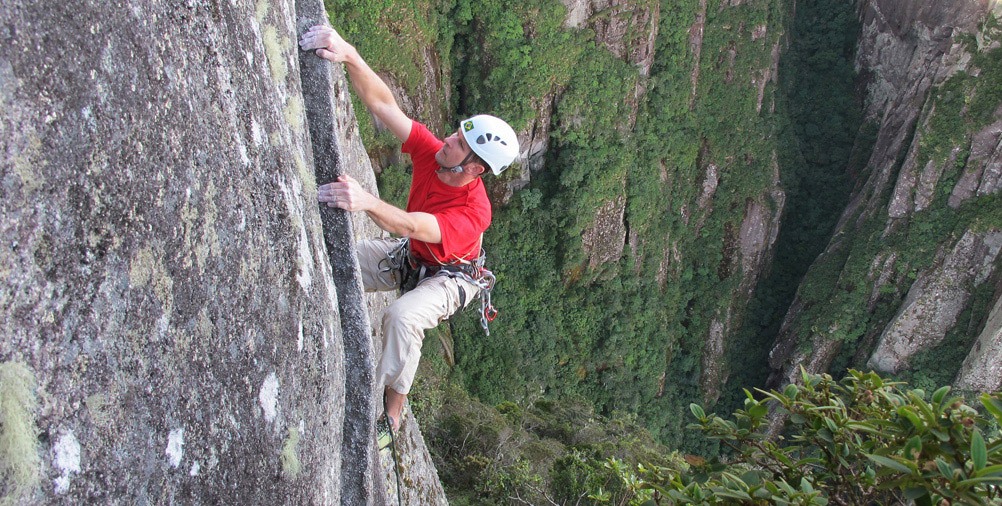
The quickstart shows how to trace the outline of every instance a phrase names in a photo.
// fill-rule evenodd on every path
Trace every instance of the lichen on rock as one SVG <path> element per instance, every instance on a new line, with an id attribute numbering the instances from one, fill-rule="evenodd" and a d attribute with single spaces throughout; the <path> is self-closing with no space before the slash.
<path id="1" fill-rule="evenodd" d="M 4 465 L 40 469 L 32 502 L 104 503 L 109 502 L 241 502 L 252 489 L 257 502 L 337 503 L 343 492 L 340 447 L 343 428 L 345 368 L 367 366 L 346 362 L 339 310 L 315 194 L 313 166 L 297 62 L 295 3 L 288 1 L 187 2 L 175 5 L 135 0 L 123 4 L 51 5 L 17 0 L 0 11 L 0 152 L 0 235 L 6 245 L 0 268 L 8 282 L 0 290 L 6 334 L 0 342 L 0 362 L 17 360 L 36 376 L 37 407 L 28 409 L 32 449 L 22 451 L 27 467 L 4 458 Z M 299 437 L 300 472 L 289 474 L 281 458 L 290 414 L 320 422 Z M 39 41 L 59 40 L 65 51 L 51 51 Z M 279 388 L 267 389 L 263 408 L 260 390 L 267 377 Z"/>
<path id="2" fill-rule="evenodd" d="M 37 449 L 37 433 L 36 416 L 37 402 L 35 377 L 31 370 L 21 362 L 10 361 L 0 363 L 0 485 L 0 491 L 4 492 L 0 499 L 0 503 L 7 504 L 17 503 L 28 498 L 40 481 L 41 461 Z"/>

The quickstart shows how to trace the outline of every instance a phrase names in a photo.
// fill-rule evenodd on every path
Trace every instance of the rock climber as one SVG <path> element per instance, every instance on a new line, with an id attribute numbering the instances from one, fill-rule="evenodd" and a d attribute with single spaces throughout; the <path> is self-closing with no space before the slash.
<path id="1" fill-rule="evenodd" d="M 477 115 L 460 122 L 458 130 L 441 141 L 424 125 L 408 117 L 400 108 L 387 85 L 366 63 L 355 48 L 330 27 L 314 26 L 303 35 L 299 43 L 303 50 L 315 50 L 320 58 L 344 64 L 354 90 L 370 112 L 403 143 L 401 150 L 412 158 L 413 170 L 406 211 L 392 206 L 366 191 L 351 177 L 343 176 L 318 188 L 319 202 L 348 211 L 364 211 L 382 229 L 401 238 L 359 241 L 357 252 L 365 291 L 409 289 L 386 309 L 382 318 L 382 351 L 377 368 L 377 378 L 384 387 L 384 417 L 394 432 L 399 430 L 403 407 L 413 381 L 420 357 L 424 331 L 434 327 L 461 309 L 486 288 L 475 267 L 478 258 L 482 266 L 481 237 L 491 222 L 492 210 L 481 177 L 488 169 L 497 177 L 519 154 L 519 144 L 515 132 L 505 121 L 490 115 Z"/>

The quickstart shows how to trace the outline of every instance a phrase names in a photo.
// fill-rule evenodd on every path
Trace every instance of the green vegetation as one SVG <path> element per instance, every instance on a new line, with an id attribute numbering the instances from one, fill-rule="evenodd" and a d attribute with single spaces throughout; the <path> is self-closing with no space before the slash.
<path id="1" fill-rule="evenodd" d="M 749 316 L 740 330 L 731 354 L 733 361 L 740 357 L 749 362 L 763 364 L 797 288 L 811 264 L 827 245 L 836 222 L 848 200 L 852 175 L 861 173 L 874 141 L 875 127 L 862 125 L 861 111 L 855 91 L 855 73 L 853 66 L 856 40 L 859 30 L 853 2 L 813 0 L 797 3 L 796 15 L 791 26 L 791 42 L 780 63 L 779 72 L 783 99 L 779 105 L 789 118 L 779 150 L 780 175 L 786 195 L 784 217 L 776 243 L 775 260 L 768 275 L 759 285 L 748 309 Z M 815 272 L 827 281 L 816 286 L 824 291 L 816 294 L 801 294 L 813 300 L 825 301 L 837 283 L 839 261 L 835 259 L 821 266 L 829 272 Z M 753 368 L 735 370 L 735 385 L 764 385 L 767 368 Z M 737 407 L 744 397 L 733 389 L 728 400 L 731 407 Z"/>
<path id="2" fill-rule="evenodd" d="M 792 322 L 805 347 L 819 332 L 844 342 L 848 350 L 863 346 L 862 353 L 857 350 L 854 358 L 844 357 L 837 362 L 839 368 L 864 366 L 868 349 L 874 345 L 873 335 L 886 325 L 919 275 L 934 266 L 939 253 L 953 246 L 967 230 L 981 230 L 1002 225 L 999 210 L 1001 203 L 998 194 L 972 198 L 953 208 L 948 202 L 956 184 L 967 167 L 971 138 L 988 124 L 988 116 L 1002 99 L 996 96 L 996 83 L 1002 80 L 1002 49 L 996 48 L 975 53 L 971 64 L 978 74 L 959 72 L 936 89 L 920 117 L 914 136 L 917 146 L 913 170 L 921 170 L 931 164 L 941 170 L 931 200 L 925 207 L 897 220 L 889 220 L 886 213 L 864 213 L 862 208 L 846 221 L 858 225 L 844 229 L 838 246 L 812 265 L 799 290 L 805 310 Z M 900 377 L 921 385 L 940 384 L 951 380 L 980 329 L 986 297 L 983 292 L 992 290 L 991 286 L 976 288 L 974 300 L 961 317 L 961 322 L 936 349 L 927 350 L 915 358 L 912 369 Z M 893 258 L 890 278 L 900 282 L 881 287 L 881 296 L 871 303 L 869 289 L 874 280 L 873 259 Z M 883 193 L 874 197 L 876 208 L 886 208 L 890 201 L 892 188 L 888 186 Z M 927 370 L 922 365 L 939 364 Z M 906 162 L 903 154 L 898 167 Z M 837 374 L 842 369 L 830 369 Z"/>
<path id="3" fill-rule="evenodd" d="M 450 504 L 579 504 L 587 501 L 590 491 L 600 488 L 625 497 L 630 493 L 615 471 L 604 465 L 611 458 L 631 466 L 642 464 L 662 466 L 680 465 L 681 457 L 655 441 L 648 431 L 639 426 L 634 416 L 621 413 L 609 418 L 596 414 L 589 401 L 578 398 L 556 402 L 538 398 L 519 404 L 506 401 L 492 407 L 471 397 L 457 382 L 444 378 L 448 371 L 439 342 L 448 339 L 444 332 L 434 331 L 426 338 L 423 358 L 410 405 L 420 422 L 427 442 L 433 450 L 438 473 L 449 494 Z"/>
<path id="4" fill-rule="evenodd" d="M 434 49 L 439 62 L 448 62 L 453 58 L 450 52 L 453 27 L 444 14 L 450 7 L 450 2 L 441 0 L 410 0 L 406 1 L 386 0 L 369 1 L 349 0 L 324 0 L 333 27 L 348 41 L 356 47 L 370 65 L 393 85 L 408 90 L 416 97 L 424 84 L 424 73 L 430 70 L 425 60 L 425 49 Z M 399 149 L 399 142 L 388 132 L 377 133 L 371 116 L 353 94 L 353 103 L 362 136 L 371 158 L 378 160 L 392 160 Z M 420 118 L 434 131 L 447 127 L 440 118 Z M 443 90 L 430 90 L 438 94 L 423 98 L 427 101 L 444 101 Z M 407 194 L 397 195 L 391 190 L 391 199 L 405 200 Z M 436 103 L 422 104 L 429 109 L 435 109 Z M 442 65 L 442 70 L 449 71 L 448 65 Z M 442 79 L 448 80 L 447 73 Z"/>
<path id="5" fill-rule="evenodd" d="M 41 480 L 41 462 L 37 446 L 37 428 L 35 419 L 37 410 L 36 383 L 33 372 L 24 364 L 19 362 L 2 362 L 0 366 L 0 490 L 3 494 L 0 498 L 0 504 L 18 504 L 27 499 Z"/>
<path id="6" fill-rule="evenodd" d="M 625 493 L 617 476 L 604 466 L 606 459 L 613 458 L 635 465 L 645 462 L 665 466 L 681 459 L 654 441 L 649 434 L 628 417 L 605 418 L 595 414 L 587 401 L 553 403 L 540 400 L 526 407 L 507 402 L 492 408 L 469 398 L 461 389 L 453 387 L 442 410 L 425 433 L 428 441 L 436 450 L 436 460 L 439 476 L 450 491 L 450 504 L 499 504 L 512 503 L 545 504 L 575 504 L 586 498 L 590 490 L 600 487 Z"/>
<path id="7" fill-rule="evenodd" d="M 282 450 L 280 454 L 280 460 L 283 476 L 288 479 L 292 479 L 296 478 L 301 470 L 301 464 L 298 454 L 299 450 L 298 447 L 300 439 L 299 429 L 296 427 L 290 427 L 287 432 L 287 436 L 283 444 Z"/>
<path id="8" fill-rule="evenodd" d="M 569 40 L 578 50 L 554 48 L 561 56 L 578 60 L 537 77 L 534 67 L 501 57 L 512 53 L 487 49 L 483 56 L 469 55 L 462 61 L 491 61 L 491 71 L 533 82 L 554 78 L 553 125 L 545 171 L 532 175 L 532 184 L 497 212 L 486 246 L 499 281 L 495 296 L 503 309 L 490 338 L 480 337 L 472 322 L 457 322 L 458 338 L 469 351 L 457 361 L 468 389 L 487 403 L 527 399 L 542 390 L 551 398 L 582 397 L 594 403 L 599 413 L 632 412 L 666 445 L 689 449 L 712 448 L 712 444 L 685 431 L 681 416 L 689 402 L 702 398 L 700 384 L 702 346 L 711 321 L 721 319 L 741 279 L 733 241 L 749 200 L 775 205 L 767 195 L 772 183 L 777 122 L 771 108 L 777 87 L 766 80 L 759 111 L 757 82 L 772 65 L 772 49 L 782 33 L 783 2 L 768 2 L 731 8 L 710 7 L 698 62 L 690 48 L 689 32 L 698 1 L 661 4 L 654 60 L 648 77 L 598 44 L 590 31 L 559 29 L 563 9 L 537 9 L 531 22 L 523 19 L 524 30 L 547 40 Z M 510 97 L 512 92 L 537 89 L 522 80 L 493 94 L 472 86 L 462 63 L 453 71 L 457 82 L 468 84 L 455 89 L 460 115 L 486 109 L 519 115 L 524 103 L 537 103 L 546 97 Z M 594 266 L 581 238 L 596 223 L 596 210 L 614 202 L 625 202 L 621 260 Z M 465 51 L 496 47 L 514 38 L 508 30 L 477 20 L 470 22 L 484 42 Z M 720 179 L 713 195 L 700 196 L 702 181 L 712 169 Z M 692 96 L 692 66 L 701 67 L 696 96 Z M 529 41 L 525 53 L 537 60 L 539 48 Z M 479 66 L 474 82 L 492 81 Z M 761 23 L 768 32 L 755 39 L 751 31 Z M 551 26 L 568 35 L 540 35 Z M 498 69 L 509 65 L 522 69 L 521 74 Z M 501 370 L 508 381 L 496 381 Z M 732 242 L 719 241 L 730 233 Z"/>
<path id="9" fill-rule="evenodd" d="M 453 61 L 451 107 L 456 117 L 486 111 L 508 118 L 517 129 L 526 128 L 544 106 L 552 100 L 552 123 L 545 167 L 507 206 L 499 207 L 485 245 L 499 282 L 494 296 L 502 311 L 490 337 L 482 337 L 474 318 L 457 318 L 457 367 L 468 390 L 486 403 L 524 402 L 542 391 L 550 398 L 573 397 L 589 399 L 601 415 L 631 411 L 665 444 L 690 450 L 713 448 L 715 444 L 684 430 L 682 418 L 690 402 L 702 400 L 702 348 L 711 323 L 733 312 L 734 323 L 744 320 L 744 301 L 733 299 L 742 277 L 736 242 L 749 201 L 776 211 L 779 204 L 770 197 L 777 165 L 795 143 L 779 88 L 771 74 L 774 50 L 785 30 L 788 5 L 780 0 L 730 7 L 708 6 L 698 59 L 691 33 L 699 3 L 694 0 L 661 4 L 653 61 L 646 77 L 630 62 L 611 53 L 590 29 L 566 29 L 564 8 L 556 2 L 535 1 L 517 5 L 456 0 L 398 14 L 407 5 L 388 1 L 379 14 L 352 14 L 344 3 L 331 14 L 374 67 L 397 77 L 397 59 L 406 57 L 414 68 L 421 67 L 420 50 L 429 43 Z M 595 224 L 596 210 L 614 202 L 625 202 L 620 260 L 593 266 L 581 236 Z M 815 130 L 809 156 L 823 158 L 819 142 L 832 139 L 832 132 L 852 143 L 852 117 L 830 126 L 819 120 L 844 107 L 848 91 L 804 96 L 796 104 L 814 104 L 820 96 L 827 97 L 810 116 Z M 816 45 L 840 44 L 831 61 L 846 61 L 851 28 L 833 25 Z M 803 175 L 804 184 L 816 183 L 814 202 L 829 205 L 809 214 L 832 216 L 831 186 L 831 180 Z M 729 366 L 731 374 L 761 384 L 761 367 L 737 354 Z M 398 196 L 407 181 L 390 170 L 380 179 L 383 195 Z M 709 172 L 716 173 L 717 187 L 703 196 L 702 185 Z M 395 22 L 418 30 L 407 38 L 387 27 Z M 637 20 L 636 12 L 607 12 L 595 15 Z M 824 160 L 834 165 L 849 155 L 832 153 Z M 417 95 L 417 81 L 396 78 Z M 654 27 L 639 25 L 629 28 L 639 35 Z M 770 308 L 770 325 L 782 315 Z M 756 345 L 753 352 L 762 357 L 765 347 Z M 822 79 L 816 70 L 803 78 Z M 635 11 L 654 7 L 640 2 Z M 830 61 L 814 62 L 820 70 Z"/>
<path id="10" fill-rule="evenodd" d="M 980 395 L 985 417 L 943 386 L 931 394 L 880 378 L 877 374 L 852 371 L 840 382 L 827 375 L 803 375 L 802 385 L 789 385 L 781 391 L 758 391 L 758 397 L 747 391 L 744 405 L 730 420 L 707 414 L 696 403 L 690 407 L 697 422 L 691 425 L 735 450 L 726 464 L 717 459 L 688 459 L 687 464 L 670 467 L 646 466 L 635 473 L 620 463 L 613 464 L 633 494 L 615 504 L 734 504 L 793 504 L 814 505 L 837 504 L 1002 504 L 1002 437 L 998 431 L 1002 418 L 1002 395 Z M 777 410 L 787 421 L 784 436 L 777 440 L 767 437 L 770 410 Z"/>
<path id="11" fill-rule="evenodd" d="M 975 128 L 979 128 L 994 121 L 994 115 L 1002 100 L 1002 82 L 999 78 L 1002 74 L 1002 49 L 997 47 L 974 51 L 972 66 L 978 70 L 978 79 L 969 79 L 969 86 L 972 91 L 969 107 L 970 111 L 969 115 L 971 126 Z M 995 17 L 990 17 L 983 28 L 986 32 L 994 32 L 996 39 L 1002 32 L 999 19 Z"/>
<path id="12" fill-rule="evenodd" d="M 999 196 L 974 197 L 955 210 L 947 202 L 965 167 L 970 136 L 988 123 L 1002 96 L 1002 49 L 975 50 L 968 73 L 959 73 L 935 90 L 911 136 L 919 143 L 914 162 L 920 167 L 931 161 L 944 168 L 929 206 L 889 225 L 887 213 L 856 209 L 835 238 L 831 237 L 854 185 L 858 191 L 870 175 L 867 162 L 877 138 L 877 124 L 863 122 L 853 59 L 859 29 L 852 0 L 789 1 L 709 2 L 699 27 L 699 1 L 637 2 L 596 13 L 578 29 L 567 28 L 565 7 L 554 1 L 388 0 L 362 6 L 351 0 L 328 0 L 333 22 L 381 74 L 388 77 L 414 101 L 438 99 L 421 119 L 443 134 L 456 118 L 485 111 L 508 119 L 517 130 L 549 133 L 543 168 L 504 205 L 498 205 L 484 244 L 498 284 L 493 296 L 502 313 L 485 337 L 472 310 L 436 332 L 455 345 L 454 368 L 425 355 L 412 402 L 425 427 L 453 502 L 577 500 L 589 489 L 596 500 L 621 501 L 641 482 L 614 483 L 626 464 L 600 464 L 613 449 L 550 427 L 568 425 L 635 423 L 668 448 L 711 458 L 735 442 L 717 432 L 685 430 L 691 402 L 728 412 L 747 402 L 742 389 L 765 385 L 767 354 L 796 292 L 804 306 L 791 327 L 805 349 L 817 334 L 843 343 L 830 371 L 838 378 L 859 364 L 918 276 L 967 229 L 1002 226 Z M 748 209 L 755 206 L 783 215 L 773 260 L 750 293 L 739 242 Z M 915 358 L 916 365 L 961 355 L 975 333 L 991 290 L 986 286 L 941 347 Z M 363 136 L 374 158 L 397 164 L 396 145 L 360 114 Z M 405 166 L 391 166 L 379 176 L 381 195 L 402 204 L 408 183 Z M 724 327 L 727 338 L 717 377 L 704 370 L 703 350 L 713 326 Z M 649 72 L 632 60 L 651 29 L 642 13 L 657 8 L 657 30 Z M 602 264 L 586 246 L 585 238 L 600 222 L 610 229 L 602 247 L 623 254 Z M 956 371 L 942 366 L 933 372 L 904 376 L 921 387 L 947 383 Z M 822 497 L 823 480 L 788 482 L 804 497 Z M 487 184 L 494 197 L 523 170 L 516 166 Z M 428 90 L 421 74 L 430 65 L 440 71 L 443 90 Z M 888 282 L 873 293 L 875 258 L 886 262 Z M 626 26 L 623 39 L 603 40 L 606 21 Z M 882 187 L 872 197 L 876 209 L 886 209 L 893 187 Z M 676 470 L 685 471 L 677 456 L 665 451 Z M 645 483 L 667 487 L 652 473 Z M 500 442 L 510 443 L 511 452 L 498 453 Z M 456 438 L 470 441 L 467 447 L 454 448 Z M 886 483 L 878 465 L 873 479 Z M 638 448 L 629 462 L 643 462 Z"/>

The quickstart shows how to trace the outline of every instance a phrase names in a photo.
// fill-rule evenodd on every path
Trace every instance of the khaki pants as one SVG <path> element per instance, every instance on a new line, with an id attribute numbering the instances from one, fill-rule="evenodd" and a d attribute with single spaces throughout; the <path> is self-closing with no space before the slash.
<path id="1" fill-rule="evenodd" d="M 465 306 L 478 295 L 480 287 L 464 279 L 449 277 L 443 273 L 421 280 L 414 289 L 401 296 L 384 311 L 382 319 L 382 351 L 377 369 L 377 379 L 400 394 L 407 394 L 411 388 L 420 358 L 425 330 L 435 327 L 461 309 L 460 290 L 465 292 Z M 396 290 L 399 285 L 399 271 L 383 271 L 387 266 L 387 254 L 397 247 L 402 239 L 377 239 L 360 241 L 356 247 L 365 292 Z"/>

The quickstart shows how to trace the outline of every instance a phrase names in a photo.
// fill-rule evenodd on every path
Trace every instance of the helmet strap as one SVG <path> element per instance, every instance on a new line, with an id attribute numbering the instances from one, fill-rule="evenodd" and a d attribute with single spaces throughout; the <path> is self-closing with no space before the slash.
<path id="1" fill-rule="evenodd" d="M 477 156 L 475 152 L 471 149 L 470 153 L 457 165 L 453 167 L 449 168 L 442 167 L 438 172 L 442 172 L 461 173 L 464 171 L 464 166 L 473 160 Z"/>

